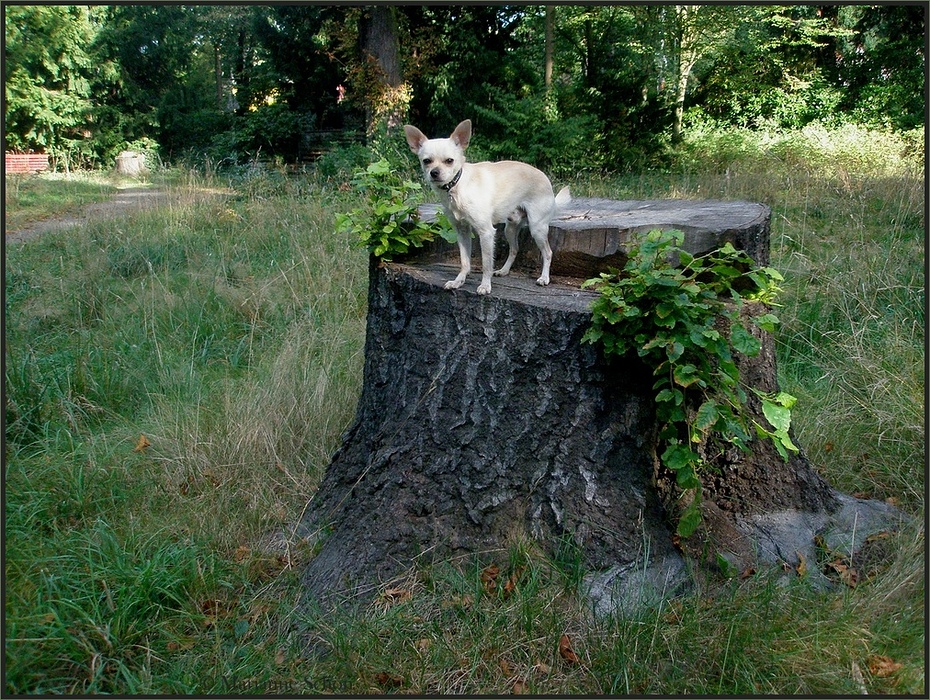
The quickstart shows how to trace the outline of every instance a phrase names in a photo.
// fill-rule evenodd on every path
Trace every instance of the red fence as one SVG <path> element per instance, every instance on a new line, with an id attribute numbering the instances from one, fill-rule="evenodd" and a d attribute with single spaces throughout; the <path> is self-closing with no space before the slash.
<path id="1" fill-rule="evenodd" d="M 49 169 L 49 157 L 47 154 L 31 153 L 23 154 L 17 153 L 5 153 L 5 171 L 7 174 L 16 173 L 33 173 Z"/>

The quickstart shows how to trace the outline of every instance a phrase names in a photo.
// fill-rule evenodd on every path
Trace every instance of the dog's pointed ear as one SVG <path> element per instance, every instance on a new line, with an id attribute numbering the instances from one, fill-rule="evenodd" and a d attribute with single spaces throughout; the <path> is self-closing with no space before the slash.
<path id="1" fill-rule="evenodd" d="M 420 148 L 428 139 L 419 129 L 411 125 L 405 125 L 404 127 L 407 143 L 414 154 L 418 153 Z"/>
<path id="2" fill-rule="evenodd" d="M 449 138 L 458 145 L 462 150 L 466 149 L 470 141 L 472 125 L 470 119 L 467 119 L 459 123 Z"/>

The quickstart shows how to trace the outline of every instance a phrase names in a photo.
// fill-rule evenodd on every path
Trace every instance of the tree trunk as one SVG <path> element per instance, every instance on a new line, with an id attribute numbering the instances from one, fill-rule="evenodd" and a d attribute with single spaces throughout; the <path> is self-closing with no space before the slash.
<path id="1" fill-rule="evenodd" d="M 763 564 L 796 565 L 802 556 L 813 561 L 817 535 L 845 542 L 853 529 L 857 543 L 895 517 L 891 507 L 846 497 L 830 488 L 801 453 L 784 462 L 767 442 L 755 441 L 750 452 L 726 452 L 713 461 L 717 471 L 704 488 L 702 529 L 683 543 L 673 536 L 677 491 L 657 460 L 652 370 L 635 357 L 607 360 L 597 348 L 580 342 L 592 319 L 588 308 L 595 294 L 578 288 L 579 248 L 583 247 L 587 278 L 617 261 L 634 230 L 669 227 L 670 219 L 692 222 L 688 241 L 766 241 L 757 254 L 767 259 L 768 209 L 747 203 L 619 202 L 577 199 L 553 222 L 551 239 L 556 259 L 575 256 L 573 272 L 543 289 L 533 284 L 537 271 L 495 279 L 491 296 L 476 295 L 476 274 L 457 292 L 442 289 L 455 273 L 454 250 L 438 246 L 406 264 L 371 261 L 363 389 L 356 416 L 306 512 L 300 531 L 319 550 L 303 575 L 309 597 L 330 607 L 348 599 L 364 601 L 409 567 L 464 554 L 487 561 L 506 557 L 509 543 L 529 538 L 551 553 L 567 543 L 579 553 L 588 571 L 584 587 L 599 611 L 628 610 L 657 597 L 670 596 L 715 567 L 721 557 L 738 569 Z M 769 392 L 777 388 L 773 341 L 766 335 L 762 354 L 740 363 L 745 380 Z"/>
<path id="2" fill-rule="evenodd" d="M 224 109 L 223 98 L 223 88 L 221 62 L 220 49 L 219 44 L 214 44 L 214 69 L 216 110 L 221 113 Z"/>
<path id="3" fill-rule="evenodd" d="M 690 76 L 696 60 L 690 54 L 683 57 L 678 69 L 678 78 L 673 116 L 672 142 L 676 144 L 681 142 L 684 108 Z"/>
<path id="4" fill-rule="evenodd" d="M 359 18 L 359 36 L 363 62 L 370 83 L 369 88 L 376 86 L 370 95 L 366 118 L 370 135 L 393 129 L 403 124 L 409 100 L 409 92 L 404 85 L 397 22 L 394 7 L 381 5 L 374 5 L 364 9 Z"/>
<path id="5" fill-rule="evenodd" d="M 395 87 L 402 82 L 403 77 L 399 51 L 399 43 L 396 18 L 392 6 L 374 5 L 365 9 L 361 16 L 360 23 L 360 37 L 363 53 L 372 59 L 381 73 L 383 82 L 389 86 Z"/>
<path id="6" fill-rule="evenodd" d="M 554 59 L 554 42 L 553 38 L 554 26 L 554 8 L 550 5 L 545 6 L 545 36 L 544 83 L 547 93 L 551 90 Z"/>

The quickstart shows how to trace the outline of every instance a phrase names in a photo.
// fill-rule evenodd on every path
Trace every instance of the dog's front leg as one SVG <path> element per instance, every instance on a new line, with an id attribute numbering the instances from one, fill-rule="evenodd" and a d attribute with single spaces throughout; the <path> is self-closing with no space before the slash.
<path id="1" fill-rule="evenodd" d="M 460 288 L 463 284 L 470 270 L 472 244 L 471 231 L 462 225 L 456 225 L 457 239 L 460 255 L 460 272 L 454 280 L 451 280 L 444 285 L 445 289 L 450 290 Z"/>
<path id="2" fill-rule="evenodd" d="M 477 290 L 478 295 L 488 295 L 491 291 L 491 279 L 493 271 L 494 261 L 494 255 L 495 229 L 493 225 L 489 225 L 482 228 L 478 233 L 480 242 L 482 259 L 482 280 Z"/>

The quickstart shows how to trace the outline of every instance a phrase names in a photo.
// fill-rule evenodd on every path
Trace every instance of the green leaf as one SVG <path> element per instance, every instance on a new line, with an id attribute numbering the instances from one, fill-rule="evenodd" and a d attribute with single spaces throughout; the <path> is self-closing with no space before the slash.
<path id="1" fill-rule="evenodd" d="M 391 172 L 390 164 L 387 160 L 383 159 L 369 165 L 365 171 L 370 175 L 385 175 Z"/>
<path id="2" fill-rule="evenodd" d="M 590 326 L 583 336 L 581 342 L 590 344 L 599 341 L 603 335 L 603 331 L 599 327 L 595 326 Z"/>
<path id="3" fill-rule="evenodd" d="M 676 366 L 673 372 L 673 377 L 676 384 L 683 387 L 688 387 L 701 381 L 700 377 L 695 366 L 690 364 Z"/>
<path id="4" fill-rule="evenodd" d="M 714 426 L 718 418 L 718 411 L 717 404 L 713 399 L 709 399 L 701 405 L 696 414 L 694 424 L 697 429 L 704 431 L 708 430 Z"/>
<path id="5" fill-rule="evenodd" d="M 659 318 L 664 319 L 671 315 L 675 310 L 675 305 L 671 303 L 666 302 L 662 302 L 657 305 L 655 311 L 656 314 Z"/>
<path id="6" fill-rule="evenodd" d="M 677 406 L 682 404 L 684 397 L 683 393 L 680 390 L 667 388 L 660 391 L 656 396 L 656 402 L 669 402 Z"/>
<path id="7" fill-rule="evenodd" d="M 687 490 L 700 488 L 701 484 L 693 467 L 689 466 L 688 468 L 679 470 L 676 474 L 676 482 L 680 488 Z"/>
<path id="8" fill-rule="evenodd" d="M 696 497 L 684 510 L 681 515 L 677 527 L 677 534 L 684 538 L 690 537 L 697 529 L 700 525 L 702 520 L 701 516 L 699 499 Z"/>
<path id="9" fill-rule="evenodd" d="M 740 353 L 747 356 L 752 357 L 758 354 L 761 349 L 761 343 L 738 322 L 732 326 L 730 340 L 735 350 Z"/>
<path id="10" fill-rule="evenodd" d="M 783 432 L 787 433 L 790 427 L 791 417 L 791 410 L 768 399 L 763 399 L 762 404 L 763 413 L 767 421 L 775 428 L 776 432 Z"/>
<path id="11" fill-rule="evenodd" d="M 677 471 L 689 465 L 695 459 L 695 455 L 689 448 L 676 444 L 671 444 L 665 451 L 661 457 L 663 464 L 674 471 Z"/>
<path id="12" fill-rule="evenodd" d="M 783 276 L 777 269 L 770 267 L 763 267 L 759 269 L 773 280 L 780 282 L 786 280 Z"/>
<path id="13" fill-rule="evenodd" d="M 780 323 L 778 317 L 773 314 L 769 313 L 761 316 L 755 317 L 752 320 L 755 325 L 769 333 L 774 333 L 778 324 Z"/>
<path id="14" fill-rule="evenodd" d="M 671 362 L 677 361 L 685 353 L 685 347 L 681 342 L 675 341 L 668 347 L 666 352 L 668 360 Z"/>
<path id="15" fill-rule="evenodd" d="M 717 565 L 724 577 L 729 578 L 734 578 L 738 576 L 739 572 L 735 566 L 724 556 L 720 552 L 716 552 L 716 561 Z"/>

